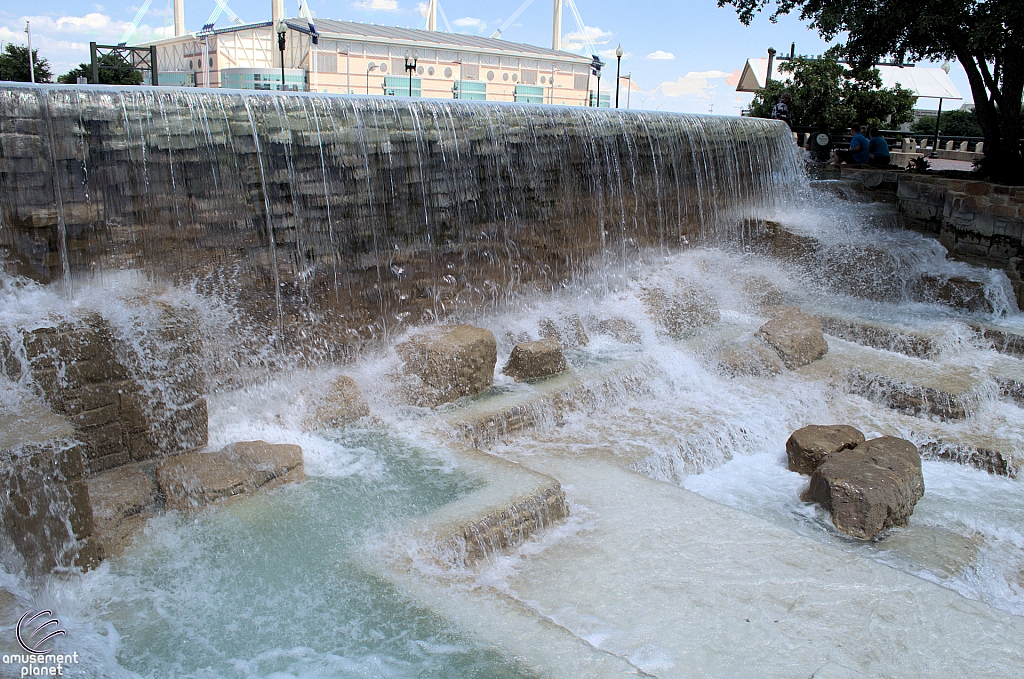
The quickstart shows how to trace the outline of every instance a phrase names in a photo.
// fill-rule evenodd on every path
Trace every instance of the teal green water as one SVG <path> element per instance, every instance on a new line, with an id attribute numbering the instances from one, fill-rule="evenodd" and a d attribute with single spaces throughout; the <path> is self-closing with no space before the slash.
<path id="1" fill-rule="evenodd" d="M 369 449 L 375 459 L 374 472 L 341 478 L 311 477 L 303 484 L 282 488 L 195 516 L 169 516 L 159 520 L 111 570 L 113 584 L 102 618 L 120 634 L 118 665 L 147 677 L 247 678 L 252 677 L 476 677 L 498 679 L 533 676 L 496 650 L 484 647 L 429 610 L 402 597 L 388 582 L 361 569 L 355 557 L 373 537 L 404 521 L 452 501 L 480 484 L 428 454 L 380 432 L 364 432 L 341 439 L 345 447 Z"/>

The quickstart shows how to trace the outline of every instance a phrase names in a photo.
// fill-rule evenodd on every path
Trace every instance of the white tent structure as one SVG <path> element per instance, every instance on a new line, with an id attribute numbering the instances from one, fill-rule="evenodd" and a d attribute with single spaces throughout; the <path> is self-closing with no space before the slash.
<path id="1" fill-rule="evenodd" d="M 919 98 L 927 98 L 949 100 L 962 100 L 961 95 L 947 73 L 941 68 L 921 67 L 917 66 L 877 65 L 881 78 L 883 87 L 890 88 L 898 84 L 914 93 Z M 736 91 L 754 93 L 765 87 L 769 58 L 752 58 L 747 60 L 736 87 Z M 780 63 L 787 61 L 786 57 L 773 60 L 771 79 L 785 82 L 791 78 L 791 74 L 779 70 Z"/>

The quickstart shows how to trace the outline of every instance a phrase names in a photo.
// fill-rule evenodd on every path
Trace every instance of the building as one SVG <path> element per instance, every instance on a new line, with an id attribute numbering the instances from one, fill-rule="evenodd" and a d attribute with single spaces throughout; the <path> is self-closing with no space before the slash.
<path id="1" fill-rule="evenodd" d="M 175 37 L 145 44 L 157 47 L 160 85 L 273 90 L 282 89 L 282 60 L 284 89 L 332 93 L 394 95 L 401 96 L 576 105 L 594 105 L 598 79 L 592 68 L 591 59 L 560 50 L 560 2 L 556 0 L 553 50 L 495 39 L 429 30 L 437 25 L 432 15 L 428 16 L 428 31 L 322 19 L 284 18 L 283 0 L 272 0 L 272 20 L 190 33 L 184 30 L 182 0 L 175 0 Z M 609 106 L 609 92 L 600 93 L 601 106 Z M 279 50 L 279 35 L 284 32 L 284 52 Z M 430 12 L 436 12 L 436 2 L 430 2 Z M 405 68 L 415 60 L 412 74 Z"/>

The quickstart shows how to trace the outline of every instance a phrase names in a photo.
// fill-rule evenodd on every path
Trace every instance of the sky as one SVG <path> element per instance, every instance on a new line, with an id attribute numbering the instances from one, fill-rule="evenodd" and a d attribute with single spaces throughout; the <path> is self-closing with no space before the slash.
<path id="1" fill-rule="evenodd" d="M 753 98 L 734 89 L 747 58 L 765 56 L 769 46 L 785 54 L 795 42 L 797 54 L 818 55 L 829 45 L 794 16 L 783 17 L 775 25 L 765 16 L 758 16 L 749 27 L 740 23 L 733 8 L 718 8 L 716 0 L 575 0 L 584 25 L 579 27 L 570 8 L 563 9 L 563 49 L 585 53 L 583 35 L 589 35 L 606 63 L 601 88 L 614 86 L 615 47 L 623 46 L 622 75 L 631 74 L 634 85 L 628 96 L 630 107 L 651 110 L 737 115 Z M 143 3 L 139 0 L 92 2 L 85 0 L 4 0 L 0 5 L 0 41 L 26 45 L 25 22 L 31 21 L 33 46 L 49 61 L 55 77 L 88 60 L 88 42 L 118 44 Z M 421 0 L 307 0 L 310 8 L 317 17 L 425 29 L 425 3 Z M 488 37 L 519 9 L 524 0 L 440 0 L 440 6 L 454 31 Z M 534 0 L 502 34 L 502 39 L 550 48 L 553 0 Z M 173 35 L 171 0 L 154 0 L 130 42 Z M 271 0 L 229 0 L 229 6 L 245 21 L 270 20 Z M 214 0 L 185 0 L 186 29 L 199 30 L 216 6 Z M 972 100 L 967 80 L 961 65 L 954 63 L 950 75 L 966 103 Z M 298 0 L 284 0 L 287 15 L 298 16 Z M 217 23 L 220 28 L 231 24 L 223 13 Z M 919 108 L 934 108 L 933 100 L 923 100 Z M 626 106 L 626 86 L 620 92 L 620 105 Z M 439 15 L 438 27 L 445 28 Z"/>

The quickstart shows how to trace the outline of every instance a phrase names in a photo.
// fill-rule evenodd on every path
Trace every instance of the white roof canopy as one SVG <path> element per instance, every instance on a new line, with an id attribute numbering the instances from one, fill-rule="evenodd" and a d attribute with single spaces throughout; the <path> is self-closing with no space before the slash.
<path id="1" fill-rule="evenodd" d="M 898 84 L 914 93 L 919 98 L 963 99 L 947 73 L 940 68 L 934 68 L 914 66 L 877 65 L 884 88 L 890 88 Z M 757 92 L 765 86 L 768 63 L 768 58 L 753 58 L 747 60 L 737 85 L 736 92 Z M 779 71 L 780 59 L 775 59 L 772 65 L 772 80 L 789 81 L 792 74 Z M 785 58 L 780 62 L 785 64 Z"/>

